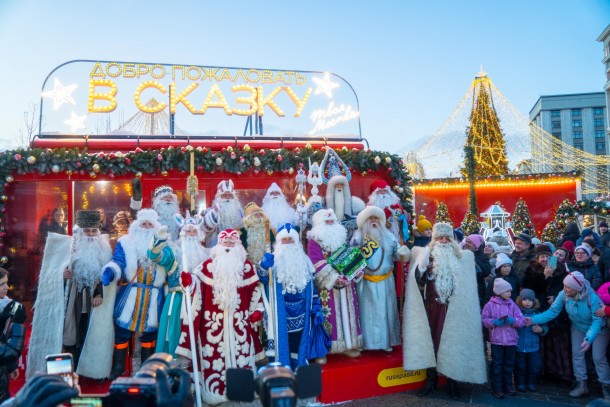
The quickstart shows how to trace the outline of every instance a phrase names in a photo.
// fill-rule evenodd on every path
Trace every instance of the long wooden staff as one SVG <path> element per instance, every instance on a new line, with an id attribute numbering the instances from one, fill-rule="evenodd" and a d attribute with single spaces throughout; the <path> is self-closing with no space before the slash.
<path id="1" fill-rule="evenodd" d="M 199 372 L 198 361 L 199 353 L 196 348 L 193 321 L 193 315 L 191 301 L 192 297 L 190 287 L 184 287 L 184 290 L 186 298 L 186 308 L 188 323 L 190 342 L 191 354 L 191 358 L 193 369 L 193 378 L 195 387 L 196 403 L 197 407 L 201 407 L 201 400 L 199 378 Z M 185 239 L 182 239 L 181 245 L 182 255 L 182 270 L 188 273 Z"/>

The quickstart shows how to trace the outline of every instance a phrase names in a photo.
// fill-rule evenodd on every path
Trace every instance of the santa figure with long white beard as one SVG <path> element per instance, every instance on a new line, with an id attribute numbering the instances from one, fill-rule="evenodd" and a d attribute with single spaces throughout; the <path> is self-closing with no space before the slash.
<path id="1" fill-rule="evenodd" d="M 242 226 L 242 220 L 244 213 L 232 180 L 224 180 L 219 182 L 216 194 L 211 207 L 207 208 L 203 214 L 202 230 L 204 231 L 206 238 L 206 245 L 208 248 L 213 247 L 217 244 L 217 237 L 220 232 L 227 229 L 239 230 Z"/>
<path id="2" fill-rule="evenodd" d="M 376 206 L 368 206 L 357 216 L 358 232 L 354 236 L 351 242 L 352 246 L 359 246 L 367 262 L 363 278 L 357 285 L 358 303 L 365 350 L 383 350 L 391 352 L 393 347 L 401 344 L 400 323 L 398 313 L 395 279 L 393 273 L 395 261 L 409 261 L 410 250 L 404 245 L 399 247 L 395 238 L 386 226 L 385 212 Z"/>
<path id="3" fill-rule="evenodd" d="M 113 362 L 111 374 L 113 380 L 125 371 L 125 360 L 129 343 L 135 333 L 141 333 L 140 341 L 142 348 L 141 353 L 142 361 L 154 353 L 158 327 L 164 299 L 163 287 L 166 281 L 166 275 L 171 274 L 177 265 L 174 252 L 166 243 L 170 237 L 166 226 L 159 225 L 157 212 L 152 209 L 141 209 L 137 214 L 136 219 L 129 228 L 129 232 L 118 240 L 112 259 L 103 269 L 102 283 L 106 286 L 117 280 L 119 287 L 114 309 L 114 321 L 115 325 Z"/>
<path id="4" fill-rule="evenodd" d="M 296 225 L 297 221 L 297 214 L 295 210 L 287 201 L 280 187 L 274 182 L 268 189 L 264 198 L 262 208 L 269 219 L 270 223 L 274 230 L 278 230 L 282 226 L 286 224 L 291 224 Z"/>
<path id="5" fill-rule="evenodd" d="M 186 314 L 183 291 L 180 280 L 181 271 L 190 273 L 202 263 L 209 258 L 209 250 L 204 245 L 204 236 L 200 226 L 203 220 L 198 214 L 191 216 L 187 209 L 185 217 L 177 213 L 175 217 L 176 224 L 180 226 L 180 240 L 172 247 L 175 252 L 175 260 L 179 267 L 170 267 L 167 277 L 168 297 L 165 301 L 161 315 L 155 351 L 168 353 L 175 357 L 175 350 L 178 344 L 182 325 L 182 319 Z M 159 255 L 167 244 L 166 240 L 149 252 L 149 256 L 155 261 L 164 261 L 165 256 Z"/>
<path id="6" fill-rule="evenodd" d="M 419 391 L 418 396 L 425 396 L 436 388 L 437 372 L 446 376 L 449 393 L 453 399 L 459 398 L 457 382 L 464 382 L 482 384 L 486 382 L 487 375 L 483 339 L 481 331 L 481 313 L 477 291 L 476 269 L 473 251 L 461 250 L 454 238 L 454 231 L 451 224 L 440 222 L 433 225 L 432 240 L 427 247 L 413 247 L 406 288 L 406 296 L 403 315 L 403 366 L 405 370 L 427 369 L 426 385 Z M 419 290 L 423 285 L 423 295 Z"/>
<path id="7" fill-rule="evenodd" d="M 49 234 L 40 273 L 38 293 L 35 306 L 37 311 L 34 315 L 33 328 L 29 347 L 27 377 L 31 377 L 36 371 L 44 371 L 44 357 L 49 354 L 59 353 L 63 351 L 72 353 L 75 365 L 78 369 L 79 374 L 98 379 L 109 377 L 112 351 L 112 339 L 104 340 L 112 330 L 112 309 L 114 302 L 115 286 L 103 290 L 100 279 L 102 269 L 112 256 L 108 235 L 101 235 L 99 230 L 100 218 L 99 212 L 92 210 L 78 210 L 76 214 L 76 224 L 72 237 L 53 233 Z"/>
<path id="8" fill-rule="evenodd" d="M 260 263 L 259 277 L 264 289 L 265 318 L 264 325 L 268 341 L 267 354 L 272 360 L 295 369 L 308 364 L 309 359 L 324 358 L 329 349 L 330 342 L 323 326 L 324 320 L 317 288 L 313 283 L 314 269 L 312 262 L 304 251 L 300 241 L 299 234 L 291 223 L 279 228 L 273 254 L 267 252 Z"/>
<path id="9" fill-rule="evenodd" d="M 315 282 L 319 290 L 325 321 L 325 327 L 331 336 L 331 347 L 329 353 L 343 353 L 349 357 L 358 357 L 363 344 L 356 293 L 355 282 L 362 278 L 362 273 L 351 281 L 332 267 L 326 259 L 347 242 L 347 230 L 339 223 L 332 209 L 319 209 L 312 217 L 312 228 L 307 235 L 308 239 L 307 253 L 315 267 Z M 317 363 L 325 363 L 324 358 Z"/>
<path id="10" fill-rule="evenodd" d="M 158 213 L 158 220 L 161 225 L 166 226 L 172 240 L 173 241 L 177 241 L 179 237 L 180 227 L 175 220 L 175 216 L 180 213 L 180 210 L 177 196 L 172 188 L 173 187 L 166 185 L 156 188 L 153 194 L 152 208 Z"/>
<path id="11" fill-rule="evenodd" d="M 400 199 L 391 189 L 385 181 L 381 180 L 376 180 L 371 185 L 369 199 L 366 205 L 375 206 L 383 210 L 386 216 L 386 225 L 398 242 L 405 242 L 408 238 L 408 221 L 404 209 L 400 203 Z"/>
<path id="12" fill-rule="evenodd" d="M 351 180 L 351 171 L 332 148 L 327 147 L 326 153 L 321 165 L 322 170 L 322 180 L 327 185 L 325 196 L 325 207 L 328 209 L 333 209 L 338 221 L 345 226 L 348 232 L 348 240 L 350 239 L 357 228 L 357 224 L 355 218 L 361 210 L 365 208 L 365 203 L 358 197 L 352 196 L 349 184 Z"/>
<path id="13" fill-rule="evenodd" d="M 183 321 L 182 331 L 176 353 L 190 360 L 194 357 L 198 357 L 198 365 L 203 376 L 202 389 L 203 402 L 210 405 L 226 402 L 226 368 L 247 368 L 255 370 L 255 361 L 264 357 L 258 334 L 255 329 L 256 324 L 262 319 L 263 314 L 262 291 L 256 271 L 250 262 L 246 258 L 246 252 L 242 245 L 237 231 L 228 229 L 218 233 L 218 244 L 210 250 L 211 257 L 195 269 L 192 274 L 182 273 L 181 283 L 184 287 L 188 287 L 193 294 L 192 321 L 198 354 L 193 355 L 190 347 L 191 339 L 187 321 Z"/>
<path id="14" fill-rule="evenodd" d="M 243 221 L 243 226 L 240 231 L 240 235 L 242 243 L 247 252 L 248 258 L 255 265 L 259 264 L 265 253 L 270 252 L 276 237 L 270 227 L 269 219 L 263 210 L 255 202 L 250 202 L 244 208 L 245 214 Z"/>

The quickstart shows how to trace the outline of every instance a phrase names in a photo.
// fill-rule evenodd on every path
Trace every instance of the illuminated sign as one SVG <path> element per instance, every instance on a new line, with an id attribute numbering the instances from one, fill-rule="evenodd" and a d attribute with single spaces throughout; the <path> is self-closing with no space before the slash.
<path id="1" fill-rule="evenodd" d="M 149 136 L 236 137 L 255 135 L 278 137 L 325 137 L 361 138 L 357 96 L 349 83 L 337 75 L 322 72 L 159 64 L 80 60 L 66 63 L 54 69 L 43 84 L 41 104 L 41 137 L 62 135 L 117 136 Z"/>

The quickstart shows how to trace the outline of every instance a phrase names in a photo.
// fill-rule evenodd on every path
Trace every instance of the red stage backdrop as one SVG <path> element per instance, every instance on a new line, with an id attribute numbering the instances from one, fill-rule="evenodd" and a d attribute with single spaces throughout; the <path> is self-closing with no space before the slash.
<path id="1" fill-rule="evenodd" d="M 502 204 L 506 211 L 511 212 L 511 222 L 517 201 L 522 197 L 526 202 L 538 237 L 543 229 L 553 216 L 553 212 L 565 198 L 574 201 L 581 198 L 580 189 L 580 179 L 570 176 L 565 177 L 548 174 L 538 174 L 524 179 L 496 180 L 477 181 L 475 185 L 479 213 L 483 212 L 498 201 Z M 468 209 L 469 185 L 467 181 L 453 180 L 428 180 L 414 186 L 415 211 L 417 215 L 423 214 L 433 222 L 440 201 L 447 203 L 449 213 L 455 228 L 460 225 Z"/>

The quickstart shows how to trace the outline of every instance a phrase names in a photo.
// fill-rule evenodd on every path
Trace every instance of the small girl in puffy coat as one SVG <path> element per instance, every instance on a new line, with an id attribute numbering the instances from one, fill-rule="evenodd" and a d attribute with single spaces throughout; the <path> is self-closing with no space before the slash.
<path id="1" fill-rule="evenodd" d="M 505 394 L 515 397 L 516 393 L 513 383 L 513 372 L 518 341 L 519 337 L 517 329 L 525 326 L 525 319 L 520 309 L 511 298 L 512 290 L 512 285 L 503 279 L 495 279 L 493 289 L 494 295 L 482 310 L 482 320 L 484 327 L 489 328 L 489 338 L 491 345 L 492 360 L 491 373 L 491 384 L 492 394 L 497 398 L 504 398 Z"/>

